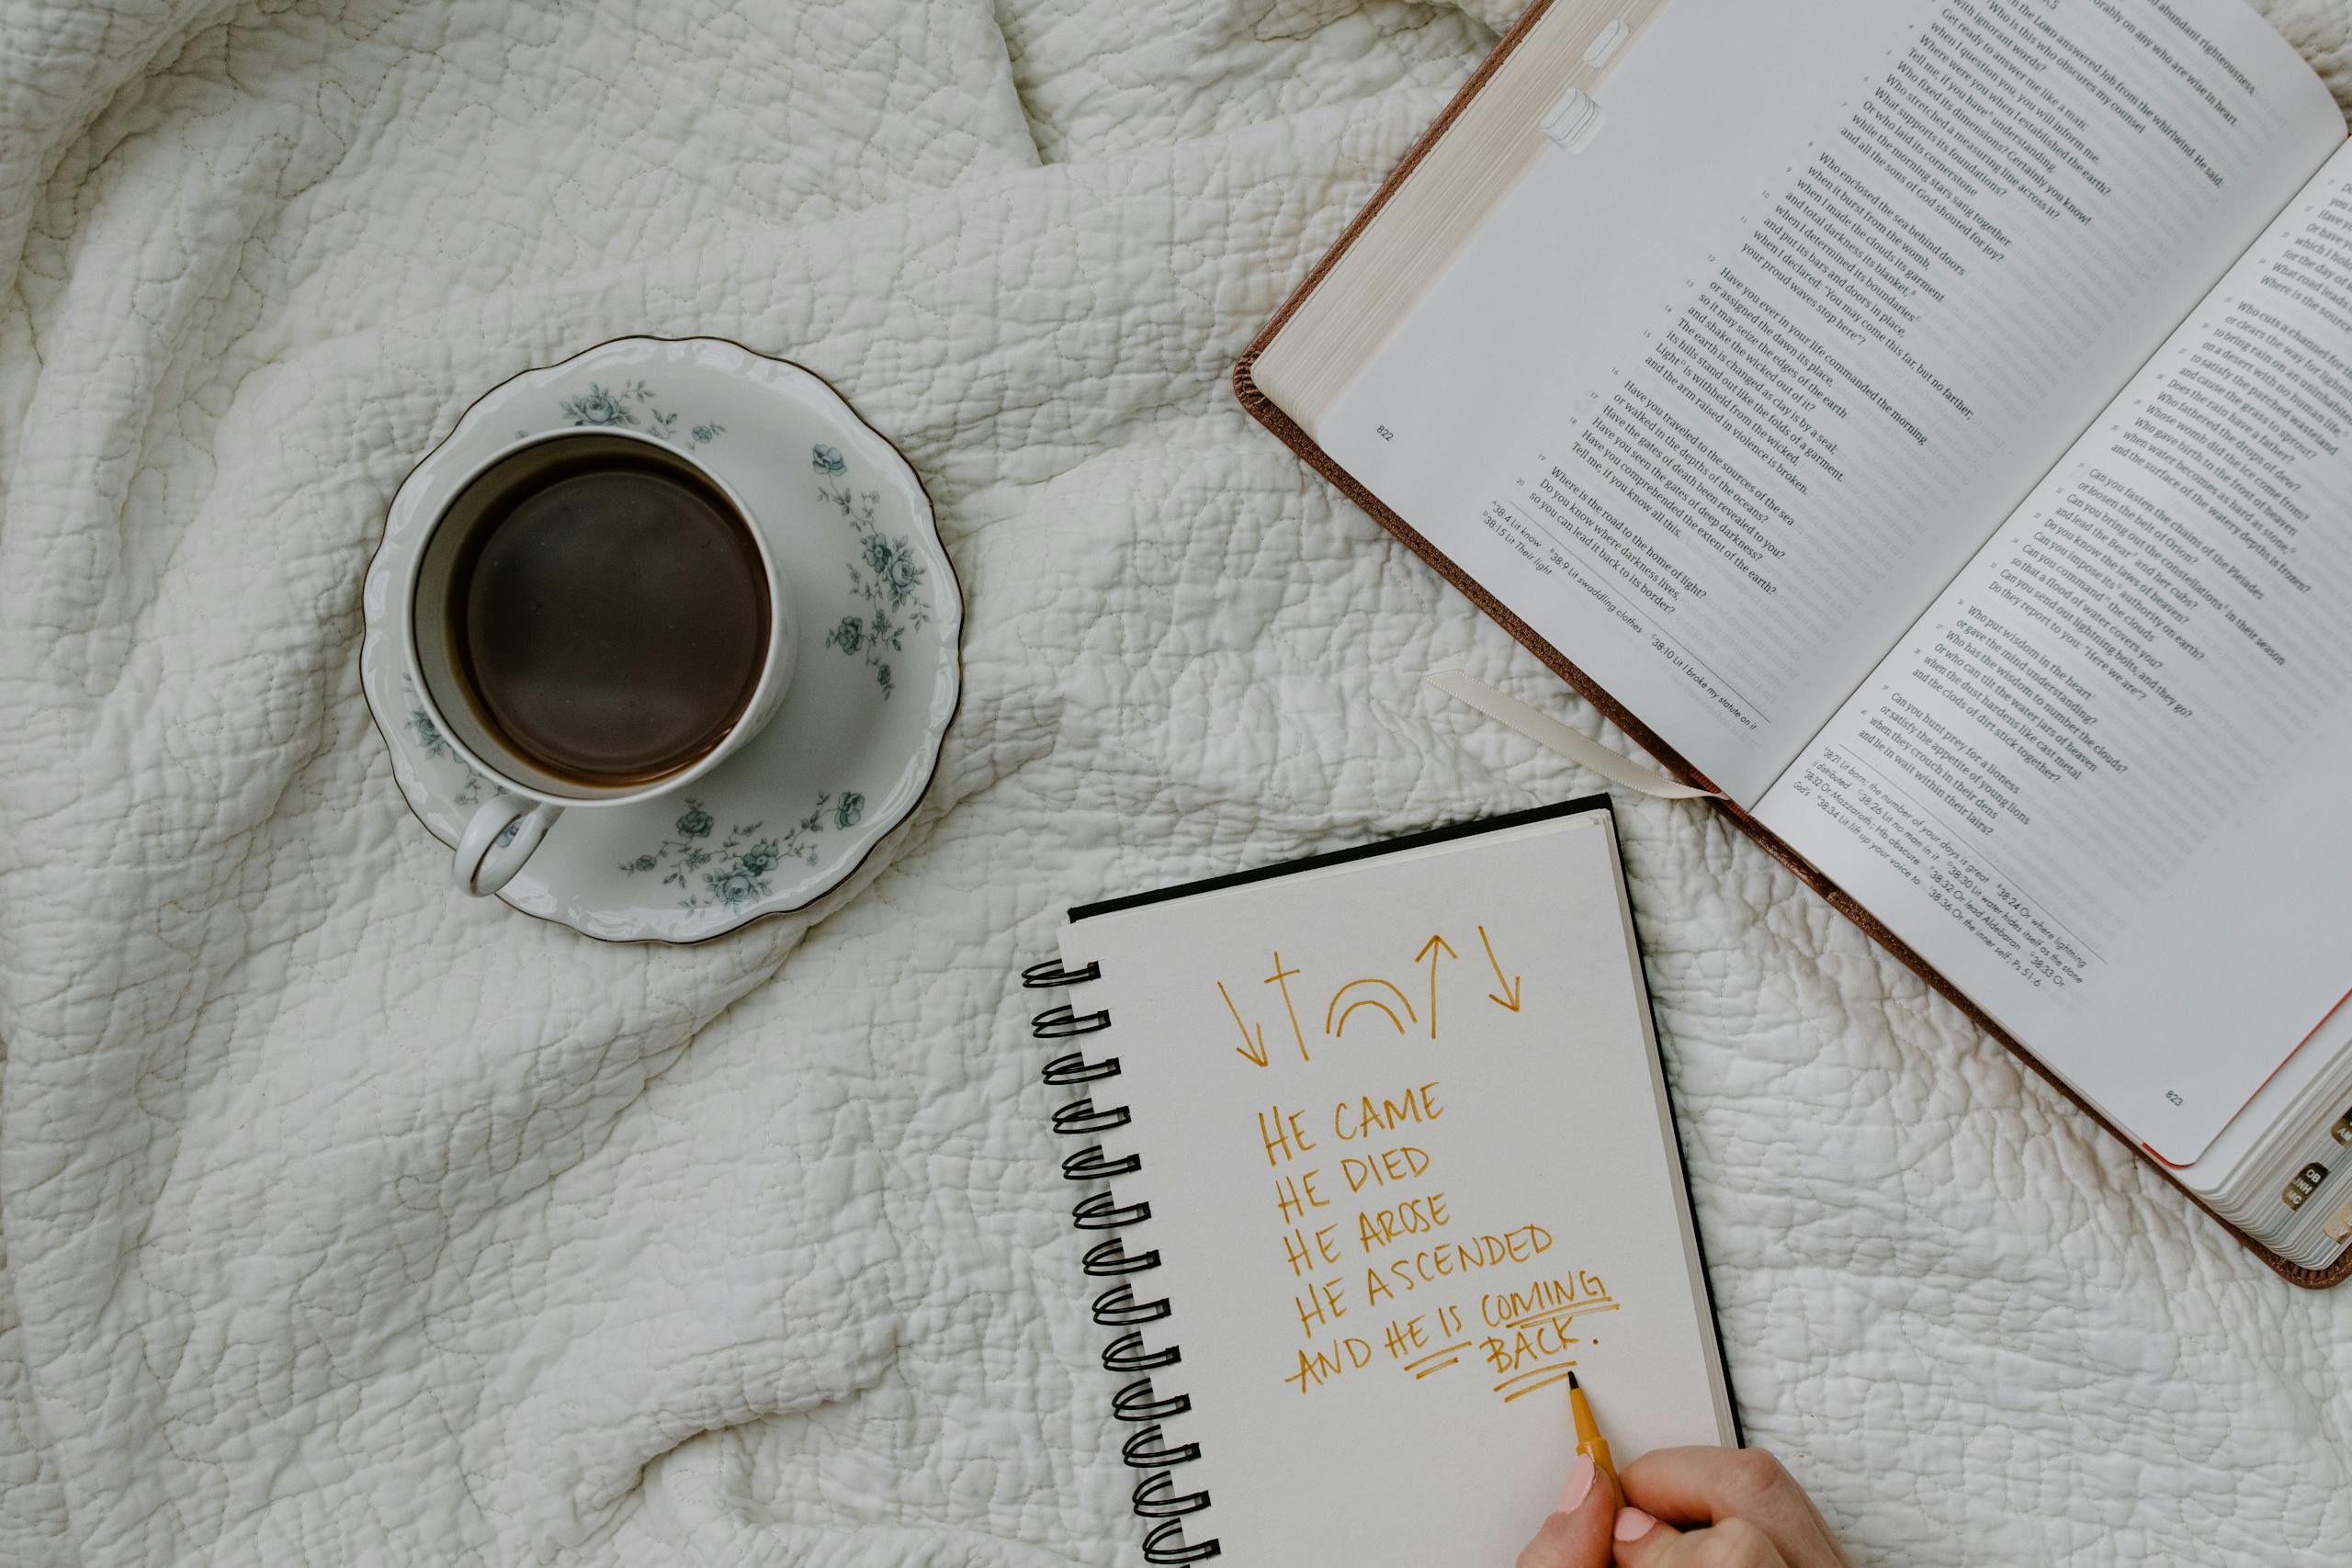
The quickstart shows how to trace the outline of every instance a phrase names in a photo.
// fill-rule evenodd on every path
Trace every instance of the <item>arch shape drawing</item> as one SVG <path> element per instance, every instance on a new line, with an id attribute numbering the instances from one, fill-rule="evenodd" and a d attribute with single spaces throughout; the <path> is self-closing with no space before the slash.
<path id="1" fill-rule="evenodd" d="M 1348 1018 L 1360 1008 L 1370 1006 L 1384 1013 L 1400 1035 L 1405 1032 L 1405 1020 L 1419 1021 L 1410 1000 L 1398 987 L 1387 980 L 1375 977 L 1363 977 L 1346 983 L 1335 992 L 1327 1010 L 1326 1033 L 1335 1036 L 1343 1035 Z M 1360 988 L 1385 990 L 1403 1010 L 1405 1019 L 1398 1019 L 1396 1010 L 1378 996 L 1363 995 L 1342 1008 L 1342 1000 Z"/>

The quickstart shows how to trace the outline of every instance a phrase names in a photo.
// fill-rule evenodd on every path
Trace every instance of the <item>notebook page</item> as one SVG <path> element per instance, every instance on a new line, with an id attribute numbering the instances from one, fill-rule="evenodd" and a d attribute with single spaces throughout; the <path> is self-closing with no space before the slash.
<path id="1" fill-rule="evenodd" d="M 1316 426 L 1322 446 L 1376 495 L 1736 799 L 1751 806 L 1938 592 L 2344 137 L 2343 116 L 2310 68 L 2241 0 L 2176 0 L 2166 10 L 2100 0 L 1673 1 L 1633 39 L 1595 94 L 1604 118 L 1577 147 L 1546 151 Z"/>
<path id="2" fill-rule="evenodd" d="M 1574 1456 L 1564 1378 L 1576 1366 L 1622 1461 L 1653 1446 L 1733 1438 L 1608 816 L 1599 811 L 1077 921 L 1064 931 L 1065 964 L 1100 962 L 1102 979 L 1081 995 L 1113 1018 L 1088 1055 L 1118 1056 L 1123 1073 L 1099 1088 L 1132 1107 L 1133 1123 L 1104 1139 L 1111 1153 L 1139 1152 L 1143 1171 L 1112 1184 L 1122 1201 L 1148 1201 L 1152 1218 L 1123 1235 L 1129 1250 L 1159 1248 L 1164 1266 L 1136 1280 L 1138 1296 L 1170 1298 L 1173 1317 L 1145 1329 L 1148 1345 L 1181 1345 L 1182 1363 L 1154 1375 L 1155 1392 L 1189 1393 L 1194 1409 L 1170 1422 L 1170 1441 L 1201 1443 L 1204 1457 L 1177 1472 L 1179 1493 L 1207 1487 L 1214 1503 L 1187 1538 L 1218 1537 L 1230 1562 L 1382 1564 L 1507 1562 L 1540 1523 Z"/>

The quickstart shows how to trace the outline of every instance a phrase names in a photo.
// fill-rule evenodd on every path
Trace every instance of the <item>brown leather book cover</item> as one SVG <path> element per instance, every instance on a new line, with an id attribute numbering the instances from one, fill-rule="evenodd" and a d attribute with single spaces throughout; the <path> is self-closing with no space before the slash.
<path id="1" fill-rule="evenodd" d="M 1365 512 L 1403 542 L 1679 779 L 1706 788 L 1716 787 L 1651 729 L 1369 491 L 1258 389 L 1252 376 L 1254 363 L 1286 322 L 1549 8 L 1554 0 L 1534 0 L 1327 253 L 1250 344 L 1235 366 L 1234 387 L 1243 408 Z M 1902 962 L 2086 1114 L 2092 1117 L 2271 1269 L 2296 1286 L 2326 1289 L 2352 1277 L 2352 1251 L 2324 1270 L 2298 1265 L 2265 1247 L 2208 1207 L 2143 1145 L 2099 1113 L 1854 898 L 1736 805 L 1719 797 L 1710 803 L 1802 881 Z"/>

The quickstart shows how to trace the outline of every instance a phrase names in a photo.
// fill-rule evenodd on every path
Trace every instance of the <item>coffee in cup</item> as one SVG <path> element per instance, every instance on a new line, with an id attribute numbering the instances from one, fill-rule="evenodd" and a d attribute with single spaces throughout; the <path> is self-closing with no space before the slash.
<path id="1" fill-rule="evenodd" d="M 721 479 L 682 451 L 632 432 L 596 428 L 527 438 L 494 456 L 459 484 L 432 523 L 409 583 L 408 644 L 416 687 L 446 740 L 503 793 L 479 809 L 459 844 L 458 875 L 471 893 L 492 893 L 516 872 L 563 808 L 630 803 L 664 794 L 705 773 L 771 717 L 792 671 L 793 617 L 783 582 L 750 513 Z"/>

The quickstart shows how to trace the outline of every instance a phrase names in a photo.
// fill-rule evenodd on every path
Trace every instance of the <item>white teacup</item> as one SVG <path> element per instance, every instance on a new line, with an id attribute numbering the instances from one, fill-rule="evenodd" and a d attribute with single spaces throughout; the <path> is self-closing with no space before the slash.
<path id="1" fill-rule="evenodd" d="M 478 808 L 456 847 L 455 875 L 469 895 L 492 894 L 519 872 L 565 809 L 628 806 L 679 791 L 722 764 L 772 719 L 790 682 L 797 643 L 792 598 L 752 513 L 725 479 L 677 447 L 626 429 L 593 426 L 524 437 L 493 454 L 458 482 L 431 523 L 402 588 L 401 653 L 419 701 L 451 750 L 500 791 Z M 521 608 L 521 633 L 469 597 L 469 609 L 452 603 L 472 582 L 497 522 L 523 498 L 550 497 L 560 483 L 577 500 L 609 470 L 707 486 L 707 517 L 722 500 L 756 560 L 755 596 L 764 602 L 766 634 L 754 675 L 747 660 L 714 671 L 726 688 L 680 707 L 733 707 L 731 718 L 698 736 L 673 767 L 657 761 L 627 777 L 562 767 L 514 738 L 521 725 L 501 725 L 497 679 L 474 666 L 492 638 L 503 651 L 538 634 L 539 622 Z M 588 586 L 609 585 L 616 631 L 650 636 L 651 626 L 627 624 L 639 577 L 653 581 L 665 568 L 632 545 L 605 551 Z M 529 688 L 567 716 L 611 705 L 630 693 L 599 691 L 593 680 L 565 687 L 563 667 L 541 660 Z M 640 539 L 658 513 L 606 502 L 597 522 L 608 538 Z M 584 558 L 549 555 L 540 533 L 538 562 L 588 572 Z M 672 679 L 690 658 L 678 649 L 653 649 L 669 655 Z M 734 641 L 740 655 L 756 625 L 747 622 Z M 627 660 L 627 652 L 596 648 L 594 657 Z M 707 551 L 713 536 L 706 526 L 695 546 Z M 728 544 L 741 549 L 735 531 L 720 528 Z M 550 499 L 541 515 L 559 516 Z M 606 711 L 607 729 L 622 722 Z"/>

